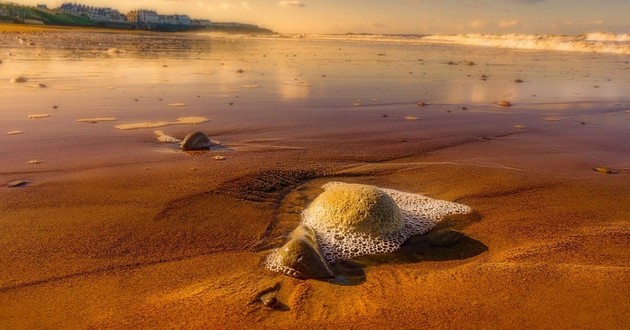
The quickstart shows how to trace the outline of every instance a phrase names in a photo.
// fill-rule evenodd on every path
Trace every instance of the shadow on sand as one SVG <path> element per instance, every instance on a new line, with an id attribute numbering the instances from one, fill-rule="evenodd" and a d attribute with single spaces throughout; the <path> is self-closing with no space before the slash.
<path id="1" fill-rule="evenodd" d="M 487 246 L 481 242 L 465 235 L 455 229 L 461 229 L 481 220 L 481 215 L 474 213 L 469 215 L 450 217 L 439 223 L 436 227 L 426 234 L 412 237 L 397 251 L 392 253 L 361 256 L 353 259 L 339 262 L 332 266 L 336 276 L 326 282 L 339 285 L 359 285 L 366 280 L 365 268 L 383 264 L 405 264 L 418 263 L 426 261 L 441 261 L 464 260 L 477 256 L 488 250 Z"/>

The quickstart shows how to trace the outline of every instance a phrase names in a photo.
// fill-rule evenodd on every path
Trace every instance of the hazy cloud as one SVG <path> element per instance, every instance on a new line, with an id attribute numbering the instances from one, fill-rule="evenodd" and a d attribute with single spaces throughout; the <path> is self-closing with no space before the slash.
<path id="1" fill-rule="evenodd" d="M 481 28 L 487 25 L 488 23 L 487 21 L 477 20 L 476 21 L 472 21 L 467 25 L 471 28 Z"/>
<path id="2" fill-rule="evenodd" d="M 305 4 L 298 0 L 285 0 L 284 1 L 280 1 L 277 3 L 281 6 L 290 7 L 303 7 L 307 6 Z"/>
<path id="3" fill-rule="evenodd" d="M 519 21 L 515 19 L 513 20 L 503 20 L 498 22 L 497 24 L 498 26 L 504 28 L 509 27 L 513 27 L 517 25 L 518 25 Z"/>

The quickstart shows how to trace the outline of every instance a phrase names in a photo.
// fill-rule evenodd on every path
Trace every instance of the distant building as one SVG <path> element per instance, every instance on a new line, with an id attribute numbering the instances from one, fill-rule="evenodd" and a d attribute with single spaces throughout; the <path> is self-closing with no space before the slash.
<path id="1" fill-rule="evenodd" d="M 212 25 L 211 21 L 207 19 L 194 19 L 191 21 L 191 25 L 196 26 L 203 26 L 207 27 Z"/>
<path id="2" fill-rule="evenodd" d="M 142 9 L 130 11 L 127 15 L 127 21 L 132 22 L 146 24 L 156 24 L 160 23 L 160 17 L 155 10 L 149 10 Z"/>
<path id="3" fill-rule="evenodd" d="M 117 10 L 111 8 L 103 7 L 94 7 L 73 3 L 63 3 L 58 9 L 64 12 L 80 16 L 84 16 L 90 18 L 91 20 L 99 22 L 100 21 L 117 22 L 124 21 L 125 17 Z"/>
<path id="4" fill-rule="evenodd" d="M 48 8 L 46 4 L 37 4 L 37 8 L 40 9 L 48 10 Z"/>
<path id="5" fill-rule="evenodd" d="M 174 14 L 176 15 L 159 15 L 159 19 L 160 23 L 164 24 L 181 25 L 191 25 L 192 21 L 189 16 L 185 15 L 180 15 Z"/>

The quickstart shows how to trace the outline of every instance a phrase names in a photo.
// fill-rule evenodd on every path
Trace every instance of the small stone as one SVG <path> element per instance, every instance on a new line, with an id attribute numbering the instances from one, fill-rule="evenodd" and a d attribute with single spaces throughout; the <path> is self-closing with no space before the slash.
<path id="1" fill-rule="evenodd" d="M 593 168 L 593 170 L 599 173 L 606 174 L 618 174 L 619 172 L 619 171 L 605 167 L 595 167 L 597 168 Z"/>
<path id="2" fill-rule="evenodd" d="M 28 79 L 24 77 L 20 76 L 21 77 L 17 77 L 10 80 L 11 83 L 23 83 L 28 82 Z"/>
<path id="3" fill-rule="evenodd" d="M 406 115 L 405 120 L 411 121 L 415 121 L 419 120 L 419 118 L 415 116 L 407 116 Z"/>
<path id="4" fill-rule="evenodd" d="M 216 156 L 214 156 L 213 159 L 216 160 L 220 161 L 225 160 L 226 160 L 226 157 L 218 155 Z"/>
<path id="5" fill-rule="evenodd" d="M 501 101 L 496 104 L 502 107 L 509 107 L 513 105 L 509 102 L 510 101 L 504 100 Z"/>
<path id="6" fill-rule="evenodd" d="M 239 69 L 238 71 L 237 69 L 237 73 L 242 73 L 240 74 L 244 73 L 244 70 L 243 69 Z"/>
<path id="7" fill-rule="evenodd" d="M 30 182 L 23 180 L 16 180 L 11 182 L 10 182 L 6 185 L 11 188 L 21 187 L 26 185 Z"/>
<path id="8" fill-rule="evenodd" d="M 10 131 L 5 134 L 7 135 L 15 135 L 22 134 L 23 132 L 19 130 L 13 130 L 15 131 Z"/>
<path id="9" fill-rule="evenodd" d="M 33 165 L 40 164 L 43 162 L 40 160 L 31 160 L 29 161 L 28 162 L 28 163 Z"/>
<path id="10" fill-rule="evenodd" d="M 259 298 L 262 303 L 265 307 L 272 308 L 274 308 L 278 303 L 277 295 L 276 292 L 271 292 L 263 295 Z"/>
<path id="11" fill-rule="evenodd" d="M 419 102 L 416 104 L 420 107 L 423 107 L 427 105 L 425 102 Z"/>
<path id="12" fill-rule="evenodd" d="M 521 83 L 525 82 L 521 79 L 515 79 L 515 81 L 513 82 L 517 83 Z"/>

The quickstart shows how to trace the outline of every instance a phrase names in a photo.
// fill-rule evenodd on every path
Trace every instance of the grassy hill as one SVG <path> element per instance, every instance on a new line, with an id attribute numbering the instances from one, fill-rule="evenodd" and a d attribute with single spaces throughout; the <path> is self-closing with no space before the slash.
<path id="1" fill-rule="evenodd" d="M 42 21 L 45 25 L 76 26 L 94 26 L 97 24 L 86 17 L 77 16 L 61 12 L 14 4 L 0 3 L 0 20 L 17 23 L 23 23 L 29 19 Z"/>

